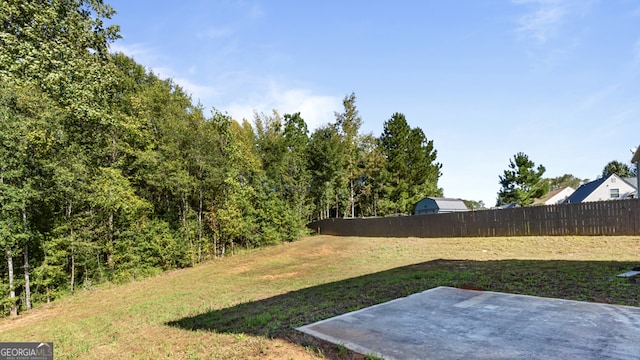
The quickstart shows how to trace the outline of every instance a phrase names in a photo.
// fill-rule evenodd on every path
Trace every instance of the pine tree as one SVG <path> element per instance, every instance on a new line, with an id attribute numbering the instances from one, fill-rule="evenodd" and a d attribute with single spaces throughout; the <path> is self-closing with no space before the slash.
<path id="1" fill-rule="evenodd" d="M 509 163 L 509 169 L 505 170 L 503 176 L 499 176 L 500 182 L 502 187 L 498 194 L 497 205 L 515 203 L 523 206 L 532 204 L 535 198 L 540 198 L 548 192 L 549 187 L 548 183 L 541 178 L 546 170 L 544 166 L 540 165 L 536 168 L 534 162 L 529 159 L 527 155 L 522 152 L 518 152 Z"/>
<path id="2" fill-rule="evenodd" d="M 441 164 L 436 162 L 437 154 L 432 140 L 428 140 L 420 128 L 410 128 L 403 114 L 395 113 L 384 125 L 383 133 L 380 139 L 380 147 L 382 152 L 387 160 L 387 166 L 385 170 L 385 185 L 388 202 L 382 204 L 386 207 L 385 212 L 410 213 L 417 202 L 427 196 L 442 196 L 442 190 L 437 186 L 440 175 Z"/>

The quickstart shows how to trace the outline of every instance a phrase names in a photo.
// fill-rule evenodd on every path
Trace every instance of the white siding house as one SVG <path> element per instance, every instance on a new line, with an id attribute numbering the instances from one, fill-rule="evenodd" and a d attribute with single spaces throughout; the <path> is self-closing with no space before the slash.
<path id="1" fill-rule="evenodd" d="M 539 199 L 535 199 L 533 205 L 552 205 L 559 204 L 565 201 L 568 197 L 572 195 L 576 190 L 571 187 L 565 187 L 565 188 L 553 190 L 548 192 L 545 196 Z"/>
<path id="2" fill-rule="evenodd" d="M 636 191 L 636 187 L 614 174 L 613 174 L 606 178 L 601 178 L 582 185 L 570 196 L 563 203 L 577 203 L 610 200 L 617 200 L 626 199 L 634 197 Z"/>
<path id="3" fill-rule="evenodd" d="M 635 163 L 636 167 L 636 180 L 635 184 L 631 183 L 636 187 L 636 198 L 640 198 L 640 193 L 638 193 L 638 189 L 640 189 L 640 146 L 639 146 L 632 149 L 634 153 L 634 154 L 631 160 L 632 163 Z"/>

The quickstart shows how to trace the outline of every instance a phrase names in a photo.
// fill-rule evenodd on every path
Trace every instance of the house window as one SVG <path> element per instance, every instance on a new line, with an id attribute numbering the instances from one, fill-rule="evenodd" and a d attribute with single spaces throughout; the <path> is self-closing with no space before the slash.
<path id="1" fill-rule="evenodd" d="M 610 190 L 610 198 L 615 199 L 613 198 L 618 198 L 620 197 L 619 190 L 618 188 L 613 188 L 611 189 Z"/>

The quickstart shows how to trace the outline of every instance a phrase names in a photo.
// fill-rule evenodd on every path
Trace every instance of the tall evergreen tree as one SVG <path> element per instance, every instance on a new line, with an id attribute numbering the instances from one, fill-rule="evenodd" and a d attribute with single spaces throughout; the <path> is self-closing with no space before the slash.
<path id="1" fill-rule="evenodd" d="M 541 178 L 546 170 L 544 166 L 540 165 L 536 168 L 534 162 L 530 160 L 528 156 L 522 152 L 518 152 L 509 163 L 509 169 L 505 170 L 503 175 L 499 177 L 502 188 L 498 193 L 497 205 L 513 203 L 521 205 L 529 205 L 533 202 L 535 198 L 540 198 L 548 192 L 549 184 Z"/>
<path id="2" fill-rule="evenodd" d="M 411 213 L 416 203 L 426 196 L 442 196 L 442 190 L 438 186 L 441 164 L 436 162 L 437 154 L 433 144 L 433 140 L 428 140 L 420 128 L 411 128 L 408 124 L 404 115 L 396 112 L 384 125 L 383 133 L 380 139 L 381 150 L 387 160 L 386 177 L 385 183 L 387 199 L 385 212 Z"/>

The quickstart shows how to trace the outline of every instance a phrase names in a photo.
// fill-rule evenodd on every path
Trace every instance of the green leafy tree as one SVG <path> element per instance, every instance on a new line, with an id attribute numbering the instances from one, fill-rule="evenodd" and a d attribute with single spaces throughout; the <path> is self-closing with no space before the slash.
<path id="1" fill-rule="evenodd" d="M 342 113 L 335 113 L 336 117 L 336 124 L 342 138 L 346 169 L 345 173 L 346 177 L 345 181 L 348 185 L 349 196 L 348 201 L 349 201 L 348 208 L 345 214 L 349 211 L 351 217 L 355 217 L 356 196 L 355 182 L 360 175 L 358 169 L 358 164 L 360 156 L 359 140 L 359 130 L 362 124 L 362 120 L 355 104 L 357 96 L 353 93 L 343 98 L 343 105 L 344 109 Z"/>
<path id="2" fill-rule="evenodd" d="M 604 168 L 602 172 L 602 177 L 606 178 L 613 174 L 614 174 L 622 178 L 627 178 L 635 176 L 635 173 L 632 168 L 627 164 L 615 160 L 608 163 Z"/>
<path id="3" fill-rule="evenodd" d="M 587 179 L 581 179 L 574 176 L 570 174 L 565 174 L 561 176 L 554 178 L 547 178 L 543 180 L 549 184 L 549 190 L 555 190 L 564 188 L 569 187 L 576 189 L 581 185 L 590 181 Z"/>
<path id="4" fill-rule="evenodd" d="M 286 152 L 283 162 L 284 173 L 282 178 L 283 182 L 283 198 L 288 205 L 295 211 L 292 214 L 292 225 L 291 229 L 295 229 L 289 236 L 289 240 L 293 240 L 301 235 L 300 231 L 305 229 L 305 225 L 310 215 L 309 197 L 311 177 L 308 161 L 306 155 L 309 144 L 309 140 L 308 129 L 306 123 L 299 113 L 284 114 L 284 136 Z"/>
<path id="5" fill-rule="evenodd" d="M 48 199 L 55 206 L 52 227 L 49 240 L 44 244 L 44 252 L 45 258 L 41 269 L 37 270 L 39 274 L 39 281 L 45 284 L 47 301 L 56 296 L 59 290 L 67 289 L 73 293 L 76 288 L 76 280 L 80 278 L 89 279 L 93 262 L 97 255 L 91 237 L 93 232 L 92 219 L 93 215 L 87 205 L 91 172 L 88 157 L 76 144 L 69 144 L 63 142 L 64 146 L 60 145 L 57 154 L 52 160 L 53 173 L 50 180 L 51 186 L 55 190 Z M 64 277 L 68 278 L 68 283 L 61 281 Z"/>
<path id="6" fill-rule="evenodd" d="M 519 152 L 510 160 L 509 169 L 505 170 L 503 175 L 499 177 L 502 188 L 498 193 L 497 205 L 516 203 L 523 206 L 532 204 L 535 198 L 539 198 L 545 195 L 549 189 L 548 183 L 541 178 L 546 170 L 544 166 L 540 165 L 536 168 L 534 162 L 530 160 L 526 154 Z"/>
<path id="7" fill-rule="evenodd" d="M 30 271 L 33 264 L 31 252 L 37 245 L 38 233 L 48 224 L 43 215 L 45 203 L 42 198 L 48 190 L 46 179 L 49 169 L 50 158 L 54 155 L 53 147 L 55 131 L 59 122 L 59 114 L 55 105 L 35 87 L 27 84 L 6 83 L 0 85 L 0 226 L 3 234 L 0 238 L 7 261 L 9 287 L 11 291 L 9 298 L 12 315 L 17 314 L 17 300 L 15 292 L 14 264 L 23 267 L 24 281 L 22 285 L 24 301 L 23 305 L 28 311 L 31 307 L 31 276 Z M 22 254 L 22 259 L 14 258 Z"/>
<path id="8" fill-rule="evenodd" d="M 67 97 L 63 90 L 78 79 L 77 75 L 83 74 L 89 59 L 103 60 L 108 57 L 108 43 L 118 38 L 119 27 L 113 25 L 104 27 L 104 19 L 110 19 L 115 11 L 101 0 L 54 0 L 42 2 L 31 2 L 2 0 L 0 4 L 0 31 L 4 34 L 0 39 L 0 75 L 12 74 L 15 78 L 34 79 L 52 94 Z"/>
<path id="9" fill-rule="evenodd" d="M 484 201 L 480 200 L 481 201 L 469 200 L 464 200 L 465 199 L 462 200 L 468 209 L 473 210 L 481 210 L 486 209 L 486 207 L 484 203 Z"/>
<path id="10" fill-rule="evenodd" d="M 321 219 L 339 216 L 342 203 L 347 197 L 344 191 L 343 181 L 345 177 L 345 163 L 343 145 L 338 130 L 335 125 L 328 124 L 317 129 L 312 134 L 310 138 L 310 144 L 307 151 L 308 161 L 311 174 L 311 194 L 315 207 L 317 218 Z"/>
<path id="11" fill-rule="evenodd" d="M 259 246 L 260 242 L 258 211 L 253 204 L 257 201 L 257 192 L 256 185 L 266 182 L 260 154 L 256 145 L 256 135 L 251 125 L 247 120 L 243 121 L 242 125 L 234 121 L 227 123 L 228 118 L 219 118 L 220 127 L 228 127 L 229 137 L 219 139 L 224 140 L 220 145 L 224 150 L 229 163 L 224 166 L 225 172 L 223 186 L 219 189 L 224 192 L 223 196 L 216 196 L 211 209 L 207 217 L 207 223 L 212 230 L 218 254 L 224 257 L 229 247 L 233 252 L 234 245 L 251 246 Z"/>
<path id="12" fill-rule="evenodd" d="M 120 238 L 122 230 L 117 227 L 122 224 L 135 224 L 151 210 L 150 205 L 145 200 L 138 197 L 128 181 L 122 174 L 120 170 L 112 168 L 98 168 L 98 171 L 91 184 L 92 192 L 90 200 L 91 204 L 99 213 L 99 218 L 103 225 L 98 228 L 102 230 L 100 238 L 103 239 L 103 243 L 99 244 L 104 254 L 106 264 L 110 269 L 114 269 L 118 260 L 117 257 L 123 255 L 116 252 L 116 244 Z M 125 249 L 128 252 L 135 251 L 135 248 Z"/>
<path id="13" fill-rule="evenodd" d="M 379 206 L 379 202 L 384 196 L 384 177 L 383 175 L 387 165 L 386 160 L 378 144 L 378 139 L 371 135 L 366 135 L 361 137 L 360 144 L 360 149 L 359 176 L 356 182 L 356 192 L 358 195 L 357 201 L 359 212 L 362 216 L 378 216 Z"/>
<path id="14" fill-rule="evenodd" d="M 256 183 L 256 194 L 260 196 L 260 200 L 256 205 L 260 210 L 259 217 L 264 229 L 270 229 L 264 233 L 269 234 L 270 242 L 289 241 L 297 238 L 303 233 L 309 212 L 308 200 L 310 177 L 307 163 L 306 152 L 309 140 L 307 126 L 299 113 L 291 114 L 285 114 L 283 119 L 275 110 L 273 116 L 257 115 L 255 120 L 257 129 L 256 142 L 261 156 L 268 187 Z M 268 219 L 273 219 L 273 225 Z"/>

